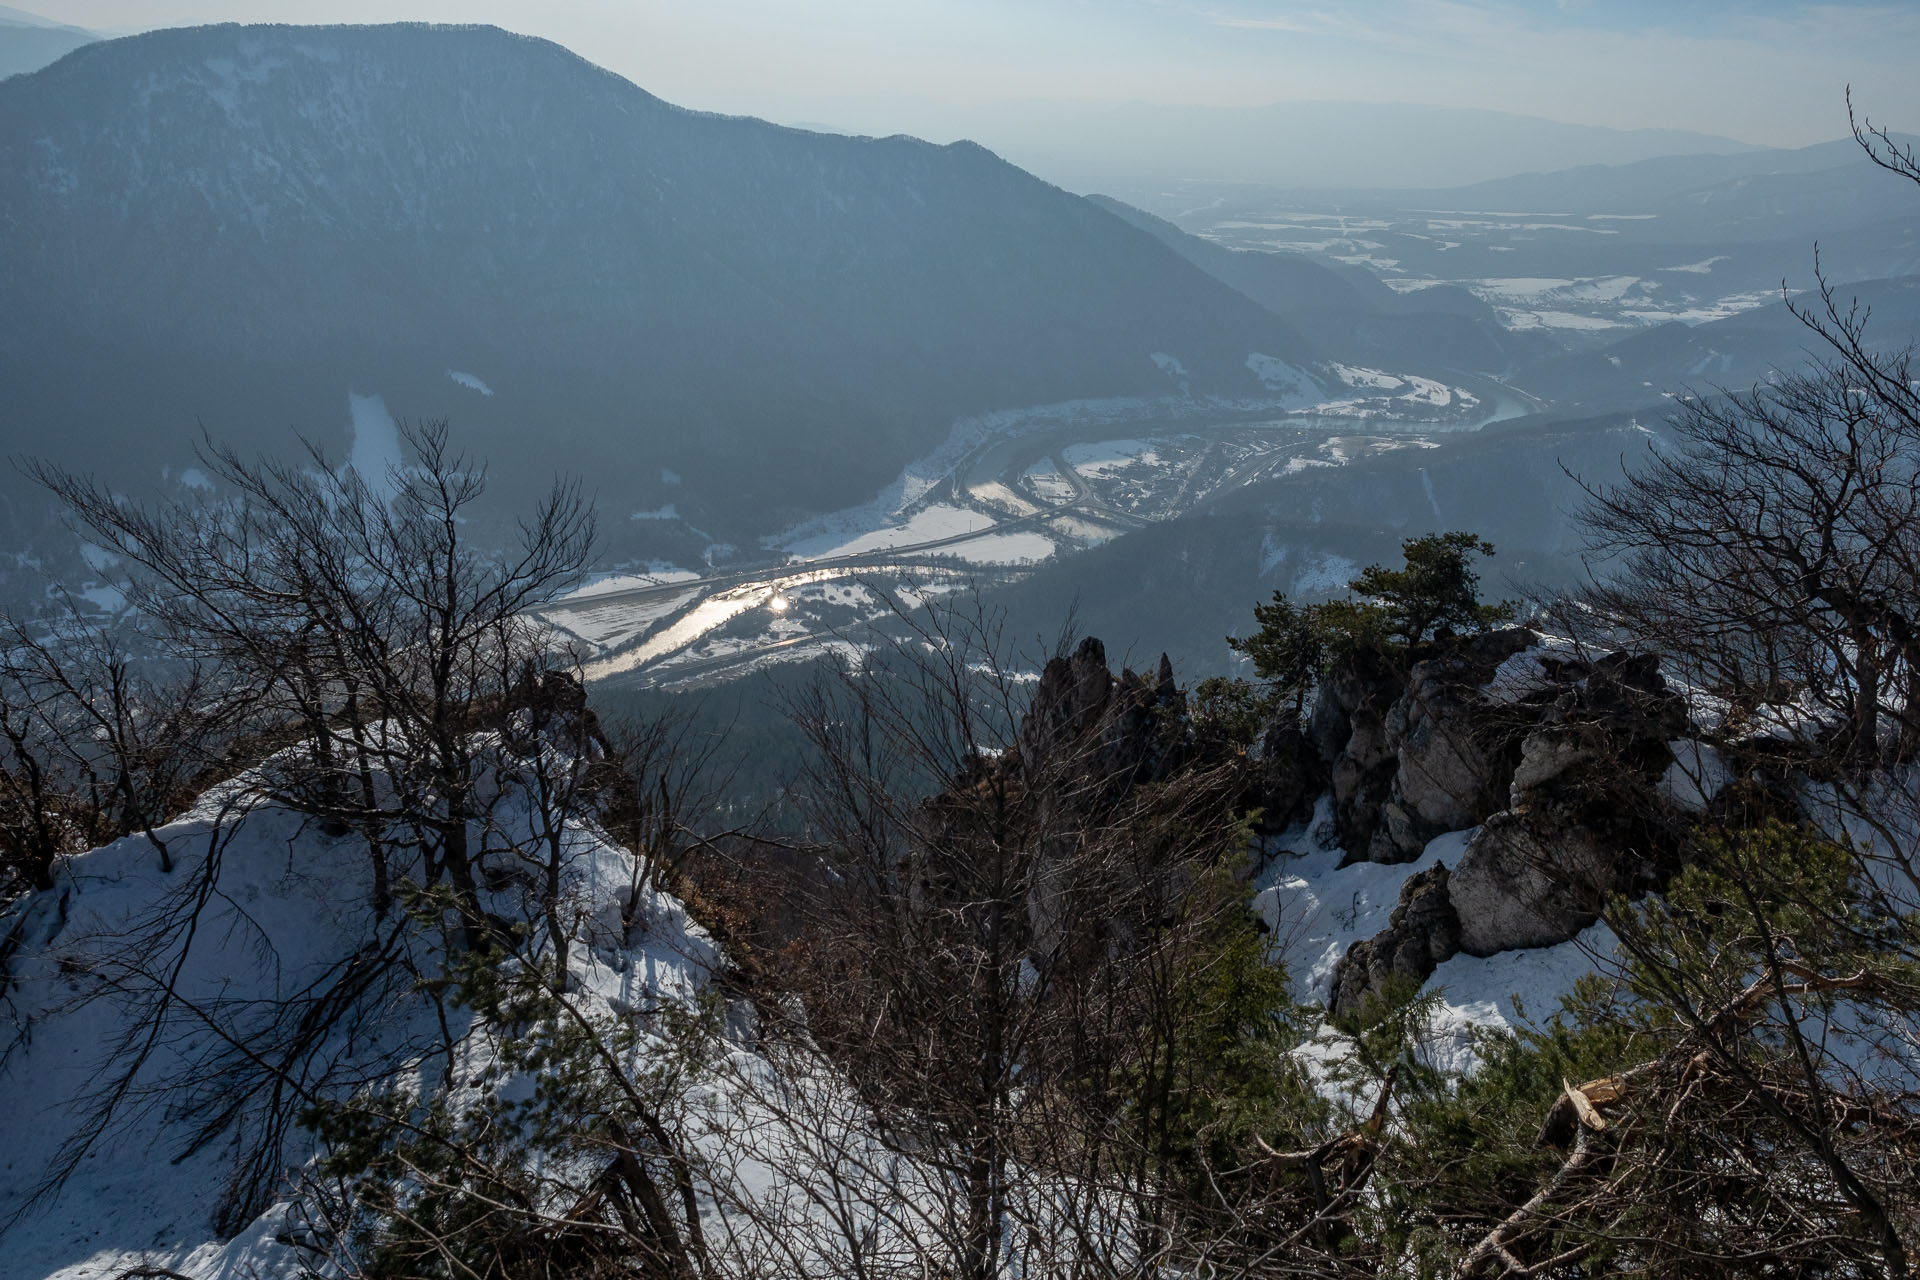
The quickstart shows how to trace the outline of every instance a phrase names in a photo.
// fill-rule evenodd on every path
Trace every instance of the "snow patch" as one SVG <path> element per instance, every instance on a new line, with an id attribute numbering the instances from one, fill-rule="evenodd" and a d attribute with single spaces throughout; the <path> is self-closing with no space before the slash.
<path id="1" fill-rule="evenodd" d="M 1319 398 L 1317 386 L 1312 378 L 1304 371 L 1275 357 L 1259 353 L 1249 353 L 1244 364 L 1267 389 L 1298 401 L 1298 407 L 1304 407 Z"/>
<path id="2" fill-rule="evenodd" d="M 1680 808 L 1690 812 L 1702 812 L 1723 789 L 1734 780 L 1733 772 L 1719 752 L 1712 747 L 1692 739 L 1677 739 L 1667 743 L 1675 758 L 1658 783 L 1659 793 Z"/>
<path id="3" fill-rule="evenodd" d="M 1331 366 L 1338 377 L 1349 386 L 1394 391 L 1405 385 L 1403 379 L 1382 371 L 1361 367 L 1354 367 L 1336 363 Z"/>
<path id="4" fill-rule="evenodd" d="M 1341 867 L 1345 852 L 1332 842 L 1332 799 L 1323 795 L 1306 827 L 1283 834 L 1279 841 L 1306 841 L 1305 850 L 1283 854 L 1255 880 L 1253 908 L 1267 924 L 1275 957 L 1285 964 L 1297 1000 L 1324 1002 L 1330 990 L 1335 969 L 1351 943 L 1373 937 L 1384 929 L 1406 879 L 1437 865 L 1454 866 L 1463 855 L 1476 828 L 1436 836 L 1414 862 L 1392 865 L 1364 861 Z"/>
<path id="5" fill-rule="evenodd" d="M 1293 581 L 1293 593 L 1297 595 L 1343 590 L 1359 572 L 1359 567 L 1355 561 L 1347 557 L 1331 553 L 1321 553 L 1305 563 Z"/>
<path id="6" fill-rule="evenodd" d="M 1003 534 L 990 534 L 941 548 L 940 554 L 954 556 L 977 564 L 1012 565 L 1037 563 L 1052 556 L 1058 548 L 1056 543 L 1039 533 L 1023 531 Z"/>
<path id="7" fill-rule="evenodd" d="M 824 533 L 788 543 L 785 549 L 793 555 L 808 559 L 820 559 L 902 548 L 987 531 L 996 523 L 981 512 L 946 504 L 932 504 L 916 512 L 904 522 L 866 531 L 850 537 L 835 533 Z"/>
<path id="8" fill-rule="evenodd" d="M 211 790 L 190 812 L 156 832 L 177 859 L 172 873 L 162 872 L 154 845 L 138 834 L 64 862 L 57 889 L 8 904 L 5 924 L 20 944 L 9 962 L 10 1016 L 32 1033 L 16 1039 L 0 1072 L 0 1129 L 9 1144 L 0 1164 L 0 1206 L 22 1206 L 51 1157 L 80 1124 L 92 1073 L 123 1055 L 128 998 L 162 972 L 180 996 L 230 1017 L 323 981 L 364 951 L 377 928 L 362 893 L 341 891 L 364 880 L 366 848 L 355 840 L 329 837 L 309 818 L 248 799 L 243 783 Z M 217 1237 L 208 1218 L 233 1173 L 229 1142 L 193 1143 L 193 1121 L 134 1096 L 95 1159 L 82 1160 L 63 1192 L 6 1235 L 0 1275 L 95 1280 L 144 1266 L 209 1279 L 309 1274 L 287 1235 L 298 1235 L 299 1217 L 283 1199 L 227 1240 Z M 581 996 L 611 1010 L 650 1000 L 690 1001 L 718 962 L 718 951 L 675 899 L 642 889 L 631 934 L 621 923 L 628 896 L 639 883 L 633 857 L 586 826 L 568 827 L 563 891 L 576 936 L 569 967 Z M 383 1078 L 419 1068 L 432 1008 L 403 981 L 368 1020 L 330 1034 L 302 1066 L 302 1087 L 345 1086 L 364 1072 Z M 214 1041 L 205 1028 L 182 1015 L 153 1043 L 138 1081 L 147 1088 L 188 1071 Z M 198 913 L 199 929 L 157 937 L 154 955 L 126 947 L 172 910 L 204 872 L 215 886 Z M 524 803 L 504 798 L 492 813 L 500 840 L 533 843 Z M 511 885 L 486 897 L 487 909 L 518 919 L 533 903 Z M 125 982 L 126 995 L 77 1000 L 137 966 L 146 977 Z M 317 1153 L 297 1131 L 283 1152 L 292 1173 Z"/>
<path id="9" fill-rule="evenodd" d="M 383 499 L 391 498 L 398 489 L 404 462 L 397 424 L 380 395 L 361 395 L 350 392 L 348 397 L 350 421 L 350 445 L 348 464 L 375 495 Z"/>
<path id="10" fill-rule="evenodd" d="M 1409 392 L 1397 398 L 1405 401 L 1437 407 L 1445 407 L 1453 402 L 1453 391 L 1447 385 L 1434 380 L 1414 375 L 1407 375 L 1412 388 Z"/>
<path id="11" fill-rule="evenodd" d="M 93 543 L 84 541 L 80 543 L 79 552 L 87 567 L 96 573 L 103 572 L 120 563 L 120 557 Z"/>
<path id="12" fill-rule="evenodd" d="M 1699 261 L 1660 269 L 1665 272 L 1695 274 L 1709 274 L 1716 263 L 1729 260 L 1727 255 L 1715 255 Z"/>
<path id="13" fill-rule="evenodd" d="M 1423 989 L 1441 992 L 1441 1001 L 1423 1047 L 1427 1062 L 1443 1071 L 1465 1073 L 1478 1064 L 1473 1041 L 1478 1030 L 1506 1031 L 1543 1023 L 1558 1012 L 1562 998 L 1571 994 L 1577 981 L 1609 962 L 1615 955 L 1617 938 L 1607 924 L 1597 922 L 1569 941 L 1549 947 L 1501 952 L 1487 958 L 1459 954 L 1439 965 Z"/>
<path id="14" fill-rule="evenodd" d="M 1150 357 L 1156 366 L 1171 379 L 1184 394 L 1189 388 L 1189 373 L 1183 363 L 1172 355 L 1162 352 L 1152 352 Z"/>
<path id="15" fill-rule="evenodd" d="M 1121 439 L 1065 446 L 1061 453 L 1062 458 L 1078 473 L 1089 478 L 1100 478 L 1137 463 L 1151 465 L 1161 461 L 1150 442 L 1134 439 Z"/>
<path id="16" fill-rule="evenodd" d="M 1063 503 L 1071 501 L 1077 493 L 1074 485 L 1060 474 L 1051 457 L 1036 462 L 1025 471 L 1024 479 L 1037 496 L 1050 503 Z"/>
<path id="17" fill-rule="evenodd" d="M 1511 655 L 1499 665 L 1481 691 L 1483 697 L 1494 704 L 1511 704 L 1554 685 L 1545 663 L 1552 658 L 1570 659 L 1578 655 L 1578 645 L 1566 638 L 1544 634 L 1538 643 Z"/>

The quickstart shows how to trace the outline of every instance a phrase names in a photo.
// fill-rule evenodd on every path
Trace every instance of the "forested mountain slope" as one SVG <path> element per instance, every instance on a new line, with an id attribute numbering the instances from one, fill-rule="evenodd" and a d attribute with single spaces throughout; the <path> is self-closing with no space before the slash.
<path id="1" fill-rule="evenodd" d="M 956 415 L 1074 398 L 1174 394 L 1155 352 L 1176 359 L 1193 393 L 1273 395 L 1246 365 L 1253 352 L 1295 366 L 1314 354 L 1294 329 L 1108 213 L 970 145 L 832 136 L 678 109 L 554 45 L 482 27 L 220 27 L 161 31 L 88 47 L 41 71 L 0 85 L 0 382 L 0 444 L 43 452 L 84 431 L 94 455 L 151 484 L 199 421 L 228 436 L 296 426 L 338 443 L 349 391 L 381 395 L 397 417 L 455 416 L 476 452 L 591 473 L 613 501 L 656 506 L 664 466 L 685 479 L 670 497 L 726 535 L 859 498 L 944 437 Z"/>

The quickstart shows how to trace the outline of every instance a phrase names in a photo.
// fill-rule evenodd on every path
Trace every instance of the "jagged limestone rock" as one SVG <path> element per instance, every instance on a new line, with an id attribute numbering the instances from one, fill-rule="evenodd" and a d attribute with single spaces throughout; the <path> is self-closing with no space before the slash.
<path id="1" fill-rule="evenodd" d="M 1518 629 L 1475 638 L 1470 647 L 1416 665 L 1381 719 L 1369 718 L 1376 702 L 1352 675 L 1335 693 L 1327 724 L 1315 728 L 1325 742 L 1338 715 L 1348 717 L 1348 748 L 1334 762 L 1336 816 L 1342 841 L 1364 832 L 1365 846 L 1346 843 L 1350 860 L 1409 861 L 1441 832 L 1481 824 L 1463 857 L 1445 877 L 1424 873 L 1409 881 L 1387 931 L 1354 947 L 1337 977 L 1330 1008 L 1364 997 L 1395 971 L 1423 978 L 1457 951 L 1479 956 L 1567 941 L 1596 920 L 1609 894 L 1657 886 L 1671 869 L 1674 821 L 1657 788 L 1687 723 L 1684 702 L 1667 689 L 1654 658 L 1617 653 L 1589 662 L 1570 658 L 1541 661 L 1543 680 L 1519 698 L 1489 699 L 1483 687 L 1499 664 L 1538 639 Z M 1443 913 L 1428 899 L 1443 891 L 1450 909 Z"/>
<path id="2" fill-rule="evenodd" d="M 1276 722 L 1268 728 L 1261 741 L 1255 804 L 1261 811 L 1261 830 L 1269 833 L 1280 831 L 1295 822 L 1304 821 L 1312 814 L 1315 800 L 1326 788 L 1329 778 L 1326 770 L 1307 735 L 1296 726 Z"/>
<path id="3" fill-rule="evenodd" d="M 1544 831 L 1531 815 L 1510 811 L 1494 815 L 1480 828 L 1451 876 L 1449 890 L 1460 924 L 1458 949 L 1478 957 L 1518 948 L 1546 946 L 1569 940 L 1597 919 L 1601 908 L 1620 880 L 1619 854 L 1590 829 L 1575 825 L 1550 825 Z"/>
<path id="4" fill-rule="evenodd" d="M 1542 729 L 1530 734 L 1523 740 L 1520 761 L 1514 771 L 1509 790 L 1509 806 L 1517 809 L 1526 805 L 1530 794 L 1560 779 L 1570 771 L 1593 764 L 1598 758 L 1597 751 L 1564 730 Z"/>
<path id="5" fill-rule="evenodd" d="M 1349 861 L 1405 862 L 1415 859 L 1433 836 L 1470 825 L 1499 808 L 1506 801 L 1501 727 L 1489 713 L 1482 689 L 1502 661 L 1539 640 L 1532 631 L 1517 627 L 1457 641 L 1403 673 L 1378 655 L 1358 655 L 1330 675 L 1320 690 L 1308 734 L 1331 766 L 1335 822 Z"/>
<path id="6" fill-rule="evenodd" d="M 1391 791 L 1368 847 L 1369 860 L 1391 863 L 1416 859 L 1428 841 L 1438 834 L 1471 825 L 1499 807 L 1504 798 L 1497 753 L 1491 740 L 1498 736 L 1488 719 L 1480 691 L 1500 662 L 1536 638 L 1521 629 L 1477 637 L 1462 652 L 1420 662 L 1411 669 L 1405 690 L 1390 710 L 1383 728 L 1396 757 Z"/>
<path id="7" fill-rule="evenodd" d="M 1370 996 L 1382 992 L 1390 979 L 1401 976 L 1419 984 L 1432 974 L 1436 967 L 1460 950 L 1461 921 L 1449 891 L 1450 877 L 1446 866 L 1437 866 L 1408 878 L 1384 931 L 1349 948 L 1336 970 L 1327 1002 L 1330 1014 L 1356 1009 Z"/>

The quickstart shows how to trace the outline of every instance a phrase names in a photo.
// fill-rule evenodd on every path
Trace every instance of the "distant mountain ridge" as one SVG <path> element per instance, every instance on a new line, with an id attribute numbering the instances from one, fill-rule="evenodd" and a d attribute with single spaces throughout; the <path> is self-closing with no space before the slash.
<path id="1" fill-rule="evenodd" d="M 1103 104 L 1019 103 L 921 119 L 908 113 L 908 126 L 928 137 L 975 136 L 1019 165 L 1076 191 L 1105 191 L 1137 204 L 1177 183 L 1255 184 L 1280 189 L 1439 188 L 1582 164 L 1623 164 L 1675 153 L 1735 153 L 1757 149 L 1745 142 L 1698 132 L 1662 129 L 1622 130 L 1483 109 L 1373 102 L 1283 101 L 1248 107 L 1175 106 L 1139 102 Z"/>
<path id="2" fill-rule="evenodd" d="M 101 38 L 93 32 L 52 21 L 22 10 L 0 5 L 0 79 L 37 70 L 73 50 Z"/>
<path id="3" fill-rule="evenodd" d="M 159 31 L 88 46 L 0 90 L 0 385 L 0 449 L 60 452 L 156 474 L 195 423 L 279 445 L 289 425 L 338 442 L 349 390 L 380 394 L 397 416 L 453 415 L 470 446 L 521 478 L 573 470 L 636 511 L 668 499 L 729 531 L 750 531 L 862 497 L 942 438 L 958 415 L 1076 398 L 1173 394 L 1159 356 L 1172 356 L 1194 394 L 1265 395 L 1249 354 L 1305 367 L 1319 355 L 1291 326 L 1119 219 L 972 146 L 837 137 L 678 109 L 552 44 L 484 27 L 227 27 Z M 685 484 L 663 495 L 664 468 Z"/>
<path id="4" fill-rule="evenodd" d="M 1338 265 L 1297 253 L 1233 249 L 1188 233 L 1168 221 L 1107 197 L 1094 195 L 1087 198 L 1150 233 L 1196 266 L 1315 336 L 1316 341 L 1341 360 L 1438 373 L 1457 371 L 1499 374 L 1558 349 L 1540 334 L 1511 332 L 1501 326 L 1491 306 L 1457 285 L 1439 285 L 1406 293 L 1396 292 L 1365 268 Z"/>

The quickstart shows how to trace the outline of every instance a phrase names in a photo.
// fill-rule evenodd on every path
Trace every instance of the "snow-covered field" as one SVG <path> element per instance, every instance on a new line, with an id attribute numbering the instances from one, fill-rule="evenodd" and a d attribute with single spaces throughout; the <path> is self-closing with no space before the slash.
<path id="1" fill-rule="evenodd" d="M 1121 439 L 1070 445 L 1061 451 L 1064 459 L 1076 472 L 1088 478 L 1103 477 L 1136 464 L 1153 466 L 1162 460 L 1149 442 L 1136 439 Z"/>
<path id="2" fill-rule="evenodd" d="M 847 536 L 836 532 L 828 532 L 787 542 L 783 548 L 792 555 L 806 559 L 826 559 L 899 548 L 986 531 L 995 524 L 991 517 L 972 509 L 937 503 L 920 509 L 902 521 Z"/>
<path id="3" fill-rule="evenodd" d="M 1008 533 L 991 533 L 938 549 L 940 554 L 953 556 L 971 563 L 983 565 L 1020 565 L 1037 563 L 1051 557 L 1058 548 L 1056 543 L 1042 534 L 1028 530 Z"/>
<path id="4" fill-rule="evenodd" d="M 1038 460 L 1023 473 L 1024 479 L 1038 496 L 1049 503 L 1064 503 L 1072 500 L 1076 493 L 1074 486 L 1060 474 L 1051 457 Z"/>
<path id="5" fill-rule="evenodd" d="M 610 601 L 600 607 L 551 610 L 544 615 L 550 624 L 596 649 L 614 649 L 638 639 L 657 623 L 673 615 L 698 597 L 698 591 L 686 590 L 664 598 L 638 603 L 627 601 Z"/>
<path id="6" fill-rule="evenodd" d="M 563 603 L 579 602 L 603 595 L 696 580 L 700 576 L 691 571 L 668 565 L 657 565 L 642 573 L 611 573 L 598 576 L 558 599 Z"/>

